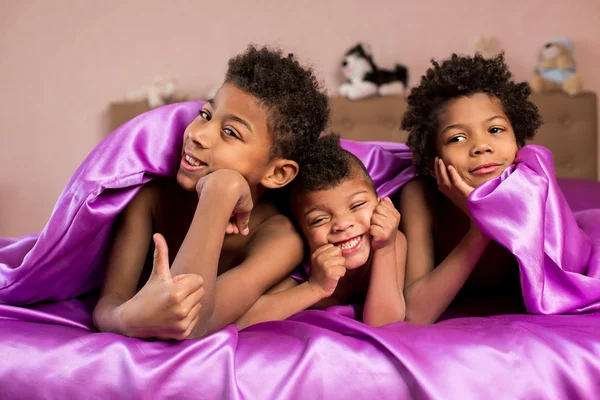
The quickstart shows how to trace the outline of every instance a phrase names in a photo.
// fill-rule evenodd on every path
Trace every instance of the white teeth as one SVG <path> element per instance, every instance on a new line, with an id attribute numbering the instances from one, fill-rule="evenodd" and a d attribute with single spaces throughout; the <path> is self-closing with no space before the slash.
<path id="1" fill-rule="evenodd" d="M 351 240 L 340 245 L 338 246 L 341 248 L 347 250 L 353 248 L 359 243 L 360 239 L 360 237 L 358 237 L 356 238 Z"/>
<path id="2" fill-rule="evenodd" d="M 189 165 L 194 166 L 200 166 L 201 164 L 200 162 L 194 159 L 190 156 L 186 154 L 185 156 L 185 160 L 187 161 Z"/>

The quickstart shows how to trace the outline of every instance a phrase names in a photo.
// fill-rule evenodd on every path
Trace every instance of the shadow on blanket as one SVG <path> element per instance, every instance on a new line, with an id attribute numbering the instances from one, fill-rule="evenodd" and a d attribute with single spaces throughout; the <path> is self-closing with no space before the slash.
<path id="1" fill-rule="evenodd" d="M 285 321 L 257 324 L 238 333 L 233 325 L 204 339 L 179 343 L 145 341 L 95 331 L 90 318 L 99 284 L 107 241 L 114 217 L 124 208 L 144 183 L 156 176 L 174 176 L 179 161 L 182 133 L 203 103 L 191 102 L 158 108 L 123 125 L 97 147 L 80 166 L 61 195 L 49 223 L 41 234 L 18 239 L 0 239 L 0 387 L 7 398 L 226 398 L 237 399 L 340 398 L 431 398 L 436 399 L 505 398 L 594 398 L 600 396 L 600 314 L 595 313 L 600 306 L 600 210 L 572 213 L 554 178 L 551 156 L 543 147 L 527 146 L 520 151 L 518 163 L 500 177 L 477 188 L 470 197 L 470 209 L 483 231 L 514 253 L 519 261 L 525 303 L 530 313 L 571 315 L 508 315 L 450 318 L 429 327 L 398 323 L 376 329 L 355 321 L 355 309 L 350 306 L 303 312 Z M 408 149 L 402 144 L 344 142 L 344 146 L 365 161 L 381 196 L 393 193 L 414 175 Z M 569 202 L 577 208 L 600 207 L 600 184 L 591 182 L 562 181 Z M 574 190 L 581 188 L 596 196 L 597 204 L 589 204 Z"/>

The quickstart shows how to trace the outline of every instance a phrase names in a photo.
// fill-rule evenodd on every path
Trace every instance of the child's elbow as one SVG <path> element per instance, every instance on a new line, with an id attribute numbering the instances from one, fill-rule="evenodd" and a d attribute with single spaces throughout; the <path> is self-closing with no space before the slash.
<path id="1" fill-rule="evenodd" d="M 92 314 L 92 321 L 96 329 L 101 332 L 114 332 L 124 334 L 124 329 L 121 322 L 121 315 L 119 312 L 117 304 L 111 303 L 110 299 L 105 298 L 101 298 L 96 305 Z"/>
<path id="2" fill-rule="evenodd" d="M 432 324 L 436 322 L 436 320 L 426 315 L 424 315 L 420 313 L 412 312 L 411 310 L 407 309 L 404 321 L 406 322 L 418 325 L 427 325 Z"/>
<path id="3" fill-rule="evenodd" d="M 374 319 L 373 320 L 365 319 L 363 322 L 367 325 L 371 326 L 372 327 L 381 327 L 394 323 L 399 322 L 403 322 L 405 318 L 391 318 L 389 319 L 378 319 L 380 320 Z"/>
<path id="4" fill-rule="evenodd" d="M 367 314 L 363 316 L 363 323 L 373 327 L 380 327 L 397 322 L 401 322 L 405 321 L 406 314 L 405 310 L 398 310 L 393 313 L 388 313 L 385 315 L 371 315 L 373 316 Z"/>
<path id="5" fill-rule="evenodd" d="M 198 339 L 206 337 L 222 328 L 219 326 L 215 326 L 211 325 L 210 320 L 206 321 L 202 319 L 199 319 L 194 326 L 182 335 L 176 339 L 180 340 L 193 339 Z"/>
<path id="6" fill-rule="evenodd" d="M 196 324 L 198 326 L 203 326 L 208 327 L 210 324 L 212 322 L 215 308 L 214 305 L 204 304 L 202 306 L 202 310 L 198 317 L 198 320 Z"/>
<path id="7" fill-rule="evenodd" d="M 253 325 L 262 321 L 255 316 L 251 313 L 249 312 L 242 316 L 239 320 L 235 322 L 235 325 L 238 330 L 241 330 Z"/>
<path id="8" fill-rule="evenodd" d="M 97 306 L 93 309 L 92 320 L 94 326 L 98 331 L 103 332 L 105 331 L 103 321 L 102 323 L 101 308 Z"/>

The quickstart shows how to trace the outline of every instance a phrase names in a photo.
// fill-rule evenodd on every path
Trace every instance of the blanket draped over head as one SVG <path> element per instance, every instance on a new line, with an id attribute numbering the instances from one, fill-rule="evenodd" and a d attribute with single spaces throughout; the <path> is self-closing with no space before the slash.
<path id="1" fill-rule="evenodd" d="M 507 169 L 501 176 L 478 187 L 469 197 L 469 206 L 476 223 L 484 233 L 513 253 L 519 262 L 521 286 L 528 314 L 475 317 L 466 315 L 423 326 L 400 322 L 376 329 L 358 322 L 354 306 L 333 307 L 323 311 L 309 310 L 297 314 L 287 320 L 261 323 L 238 332 L 233 325 L 203 339 L 178 342 L 148 341 L 95 331 L 91 316 L 103 275 L 113 221 L 146 182 L 153 178 L 175 176 L 180 161 L 183 132 L 197 114 L 203 102 L 189 102 L 157 108 L 121 126 L 95 148 L 76 171 L 62 193 L 43 232 L 16 239 L 0 238 L 0 387 L 5 398 L 116 398 L 295 399 L 322 398 L 334 399 L 411 398 L 454 399 L 489 398 L 600 398 L 600 257 L 600 211 L 582 209 L 600 207 L 600 183 L 555 180 L 550 152 L 536 145 L 521 148 L 516 164 Z M 342 141 L 343 146 L 361 159 L 372 176 L 380 196 L 392 195 L 414 176 L 410 152 L 404 144 Z"/>

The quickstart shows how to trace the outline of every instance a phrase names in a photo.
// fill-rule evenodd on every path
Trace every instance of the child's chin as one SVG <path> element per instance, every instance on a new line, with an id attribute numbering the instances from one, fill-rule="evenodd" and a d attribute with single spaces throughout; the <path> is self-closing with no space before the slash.
<path id="1" fill-rule="evenodd" d="M 501 175 L 501 173 L 497 173 L 499 174 L 495 174 L 479 178 L 480 179 L 474 179 L 470 181 L 465 181 L 468 185 L 474 188 L 476 188 L 486 182 L 494 179 Z"/>
<path id="2" fill-rule="evenodd" d="M 361 267 L 366 264 L 367 260 L 368 262 L 369 253 L 368 249 L 362 249 L 364 250 L 356 254 L 349 256 L 346 257 L 346 269 L 348 270 L 352 270 L 357 269 Z"/>
<path id="3" fill-rule="evenodd" d="M 196 182 L 195 182 L 187 176 L 179 171 L 176 177 L 176 179 L 178 183 L 181 188 L 187 191 L 192 192 L 196 190 Z"/>

